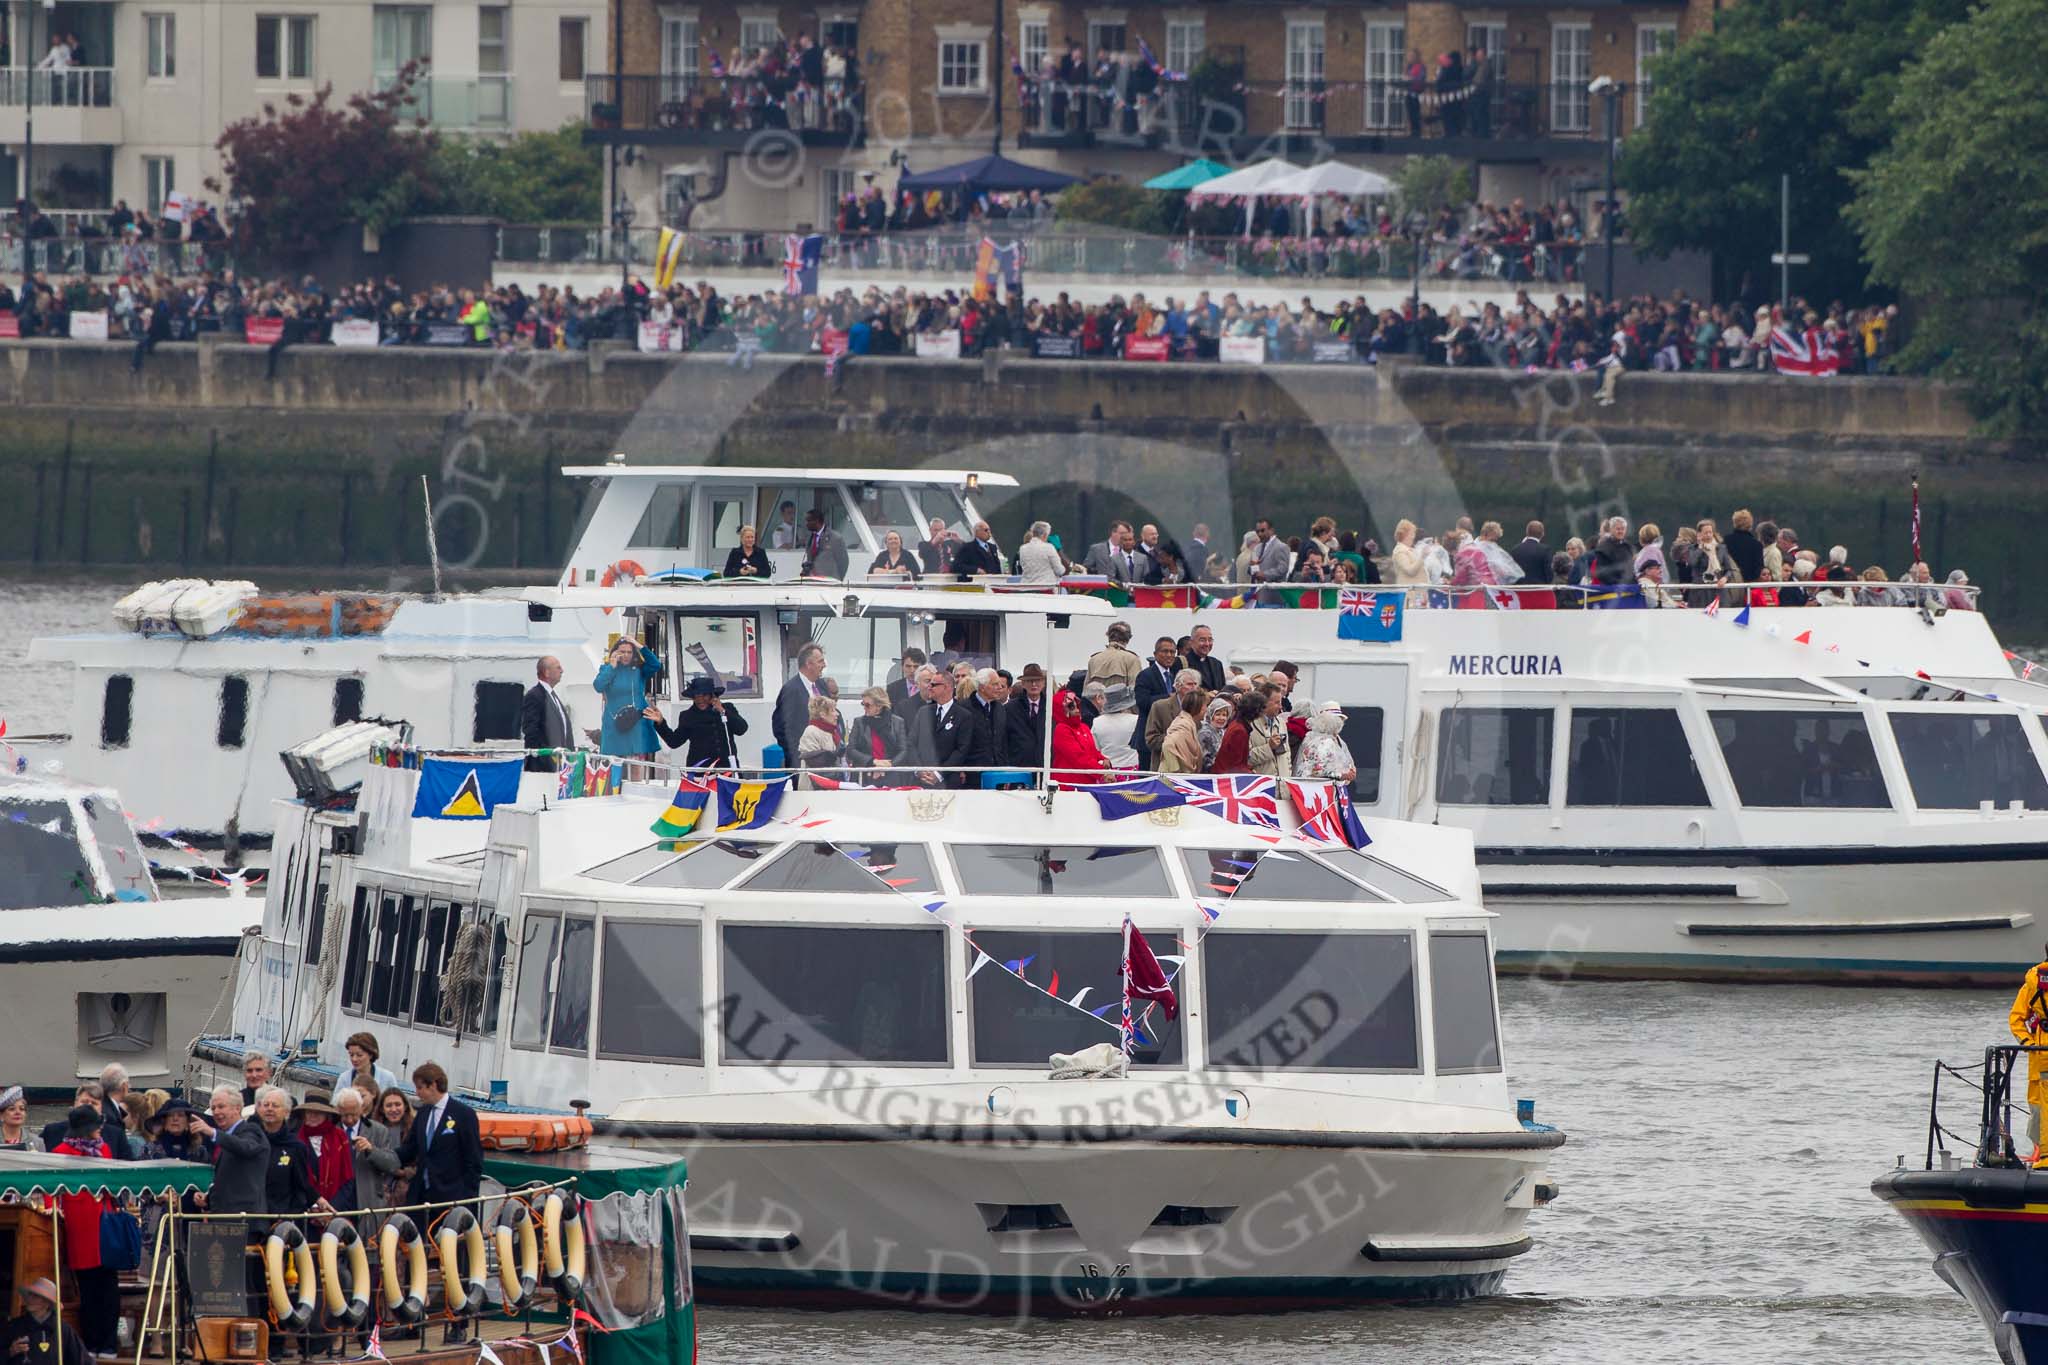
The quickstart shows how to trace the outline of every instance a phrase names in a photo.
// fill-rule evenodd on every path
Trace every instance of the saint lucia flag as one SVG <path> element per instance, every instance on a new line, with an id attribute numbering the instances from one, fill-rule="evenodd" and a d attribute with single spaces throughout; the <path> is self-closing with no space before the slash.
<path id="1" fill-rule="evenodd" d="M 763 827 L 770 823 L 790 783 L 788 778 L 775 781 L 741 781 L 719 777 L 716 781 L 717 794 L 716 831 L 720 833 Z"/>
<path id="2" fill-rule="evenodd" d="M 1091 785 L 1084 788 L 1097 802 L 1104 820 L 1116 820 L 1148 811 L 1165 809 L 1186 804 L 1186 794 L 1158 778 L 1142 778 L 1123 782 Z"/>
<path id="3" fill-rule="evenodd" d="M 488 819 L 493 808 L 516 799 L 523 762 L 519 757 L 504 760 L 472 763 L 459 760 L 433 758 L 423 759 L 412 818 L 471 820 Z"/>
<path id="4" fill-rule="evenodd" d="M 692 832 L 708 802 L 712 789 L 711 783 L 686 778 L 681 781 L 670 806 L 651 827 L 651 832 L 663 838 L 681 838 Z"/>

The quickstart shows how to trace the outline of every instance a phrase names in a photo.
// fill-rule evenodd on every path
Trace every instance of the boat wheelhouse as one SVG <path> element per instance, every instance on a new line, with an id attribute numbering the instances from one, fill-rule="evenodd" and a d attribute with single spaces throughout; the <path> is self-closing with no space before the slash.
<path id="1" fill-rule="evenodd" d="M 374 769 L 355 815 L 288 805 L 279 811 L 279 856 L 313 845 L 334 865 L 330 900 L 272 889 L 260 965 L 237 992 L 234 1034 L 196 1047 L 199 1070 L 235 1075 L 247 1047 L 285 1054 L 287 1075 L 327 1076 L 348 1033 L 372 1029 L 395 1068 L 437 1059 L 463 1089 L 545 1109 L 590 1104 L 600 1138 L 689 1151 L 692 1262 L 705 1296 L 980 1310 L 1212 1309 L 1490 1293 L 1528 1243 L 1527 1215 L 1552 1194 L 1546 1163 L 1563 1136 L 1518 1116 L 1503 1070 L 1488 929 L 1465 833 L 1372 820 L 1363 852 L 1253 831 L 1192 807 L 1109 821 L 1084 791 L 793 791 L 761 826 L 678 843 L 649 834 L 672 790 L 631 784 L 621 796 L 560 800 L 543 774 L 483 823 L 411 819 L 417 771 Z M 1174 974 L 1179 1013 L 1141 1012 L 1131 1066 L 1090 1064 L 1089 1048 L 1118 1043 L 1123 916 L 1128 913 Z"/>
<path id="2" fill-rule="evenodd" d="M 226 987 L 245 933 L 261 919 L 260 901 L 213 887 L 166 902 L 160 894 L 148 860 L 115 792 L 42 777 L 0 776 L 0 1019 L 9 1029 L 9 1078 L 39 1093 L 69 1094 L 78 1080 L 97 1077 L 110 1062 L 125 1065 L 139 1086 L 167 1081 L 181 1070 L 188 1040 L 225 1017 Z"/>

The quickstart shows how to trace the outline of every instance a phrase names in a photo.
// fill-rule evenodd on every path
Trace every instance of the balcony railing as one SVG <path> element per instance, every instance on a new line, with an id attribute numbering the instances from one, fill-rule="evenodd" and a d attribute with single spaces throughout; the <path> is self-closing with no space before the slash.
<path id="1" fill-rule="evenodd" d="M 971 277 L 982 235 L 1023 240 L 1027 294 L 1034 276 L 1141 276 L 1223 281 L 1270 278 L 1330 280 L 1408 280 L 1416 274 L 1416 247 L 1404 238 L 1155 237 L 1057 232 L 1050 222 L 1013 219 L 971 232 L 936 231 L 826 236 L 821 265 L 822 287 L 861 286 L 881 275 L 931 275 L 934 287 L 956 287 Z M 1423 242 L 1421 276 L 1426 280 L 1568 283 L 1575 279 L 1584 245 L 1574 241 L 1534 246 Z M 496 260 L 507 265 L 619 264 L 622 240 L 618 231 L 595 226 L 502 226 Z M 754 270 L 779 274 L 784 255 L 783 230 L 755 229 L 691 231 L 683 237 L 677 275 L 686 281 L 697 273 Z M 658 228 L 632 228 L 623 238 L 627 262 L 651 267 Z"/>
<path id="2" fill-rule="evenodd" d="M 693 74 L 625 75 L 592 74 L 586 77 L 586 117 L 594 128 L 639 131 L 700 132 L 742 132 L 768 128 L 857 136 L 863 124 L 864 83 L 828 80 L 822 88 L 783 75 L 768 81 L 750 77 L 706 77 Z"/>
<path id="3" fill-rule="evenodd" d="M 511 126 L 512 78 L 506 74 L 474 77 L 434 77 L 415 80 L 404 111 L 407 116 L 424 119 L 437 128 L 499 130 Z M 377 74 L 379 89 L 389 89 L 397 78 L 394 72 Z"/>
<path id="4" fill-rule="evenodd" d="M 25 271 L 62 275 L 114 276 L 139 274 L 181 277 L 232 266 L 233 261 L 225 245 L 154 241 L 125 243 L 117 239 L 69 236 L 29 240 L 9 234 L 0 226 L 0 274 L 18 275 Z"/>
<path id="5" fill-rule="evenodd" d="M 112 106 L 113 67 L 73 67 L 55 70 L 9 67 L 0 69 L 0 107 L 24 107 L 32 100 L 36 107 L 105 108 Z"/>

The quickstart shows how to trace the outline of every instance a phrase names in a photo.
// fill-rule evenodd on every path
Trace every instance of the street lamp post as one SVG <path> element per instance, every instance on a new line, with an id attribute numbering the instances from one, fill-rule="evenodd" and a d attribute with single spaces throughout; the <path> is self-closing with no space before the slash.
<path id="1" fill-rule="evenodd" d="M 1606 106 L 1606 184 L 1602 218 L 1605 263 L 1604 276 L 1604 297 L 1610 305 L 1614 297 L 1614 219 L 1616 211 L 1615 158 L 1620 100 L 1627 86 L 1603 75 L 1588 86 L 1589 93 L 1604 95 Z"/>
<path id="2" fill-rule="evenodd" d="M 1418 208 L 1407 215 L 1405 223 L 1405 234 L 1410 240 L 1413 278 L 1411 296 L 1410 351 L 1419 357 L 1422 353 L 1423 342 L 1420 330 L 1420 308 L 1419 291 L 1423 257 L 1423 247 L 1427 234 L 1427 216 Z"/>
<path id="3" fill-rule="evenodd" d="M 634 207 L 621 186 L 617 186 L 615 170 L 615 189 L 616 199 L 613 214 L 613 221 L 618 230 L 621 265 L 621 290 L 623 294 L 630 282 L 630 228 L 635 216 Z"/>

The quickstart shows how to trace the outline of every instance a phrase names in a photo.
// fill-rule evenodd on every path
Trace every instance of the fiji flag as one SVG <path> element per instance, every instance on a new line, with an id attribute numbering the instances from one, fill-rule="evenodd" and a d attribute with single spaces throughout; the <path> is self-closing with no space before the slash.
<path id="1" fill-rule="evenodd" d="M 1366 589 L 1342 588 L 1338 590 L 1337 634 L 1340 639 L 1395 643 L 1401 639 L 1405 592 L 1374 593 Z"/>
<path id="2" fill-rule="evenodd" d="M 772 781 L 743 781 L 720 777 L 716 780 L 717 814 L 716 831 L 720 833 L 764 827 L 771 822 L 790 783 L 788 778 Z"/>
<path id="3" fill-rule="evenodd" d="M 517 757 L 505 760 L 475 763 L 452 759 L 433 758 L 423 759 L 412 818 L 467 820 L 488 819 L 493 808 L 516 799 L 524 760 Z"/>
<path id="4" fill-rule="evenodd" d="M 824 239 L 821 234 L 798 235 L 792 234 L 785 237 L 785 293 L 792 296 L 808 296 L 818 294 L 819 268 Z"/>
<path id="5" fill-rule="evenodd" d="M 1086 789 L 1095 799 L 1105 820 L 1116 820 L 1148 811 L 1186 805 L 1187 795 L 1169 783 L 1156 778 L 1142 778 L 1123 782 L 1090 785 Z"/>

